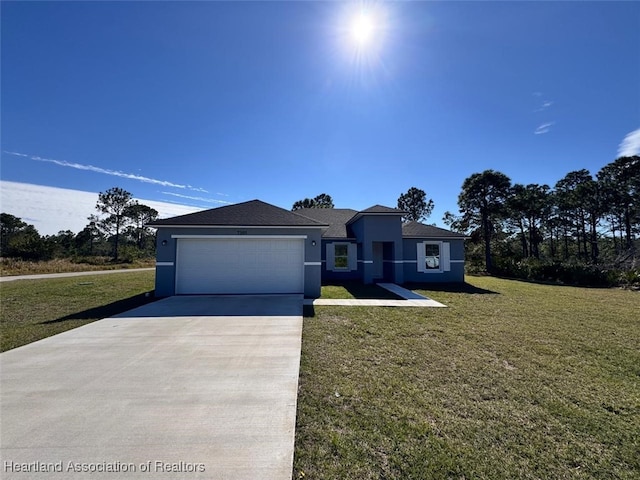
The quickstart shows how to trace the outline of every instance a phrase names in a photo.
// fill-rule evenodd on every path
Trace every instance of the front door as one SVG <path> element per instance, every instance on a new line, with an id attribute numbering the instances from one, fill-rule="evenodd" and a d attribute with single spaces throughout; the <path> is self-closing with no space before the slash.
<path id="1" fill-rule="evenodd" d="M 373 279 L 384 279 L 384 246 L 382 242 L 373 242 L 372 246 L 373 254 Z"/>

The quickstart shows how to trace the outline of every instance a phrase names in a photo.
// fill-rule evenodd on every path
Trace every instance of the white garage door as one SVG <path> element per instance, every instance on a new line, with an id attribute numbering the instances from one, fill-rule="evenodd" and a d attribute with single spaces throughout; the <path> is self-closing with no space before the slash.
<path id="1" fill-rule="evenodd" d="M 181 294 L 304 293 L 304 241 L 300 238 L 234 238 L 230 239 L 226 238 L 180 238 L 177 242 L 176 271 L 176 293 Z"/>

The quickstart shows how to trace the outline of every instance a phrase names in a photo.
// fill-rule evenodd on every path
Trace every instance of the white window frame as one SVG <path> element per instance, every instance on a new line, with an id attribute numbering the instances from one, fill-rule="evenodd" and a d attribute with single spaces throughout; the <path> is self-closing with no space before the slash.
<path id="1" fill-rule="evenodd" d="M 417 271 L 423 273 L 441 273 L 450 271 L 450 243 L 441 241 L 424 241 L 417 243 Z M 426 245 L 437 245 L 439 249 L 439 269 L 434 269 L 426 268 Z"/>
<path id="2" fill-rule="evenodd" d="M 349 245 L 345 243 L 334 243 L 333 246 L 334 255 L 333 256 L 333 271 L 349 271 Z M 345 266 L 338 266 L 336 260 L 339 258 L 344 258 L 345 262 Z M 337 255 L 337 249 L 342 247 L 346 250 L 345 255 Z"/>
<path id="3" fill-rule="evenodd" d="M 347 242 L 332 242 L 326 244 L 326 269 L 335 272 L 345 272 L 357 270 L 357 246 L 355 243 Z M 339 246 L 347 246 L 347 267 L 336 267 L 335 262 L 335 249 Z"/>

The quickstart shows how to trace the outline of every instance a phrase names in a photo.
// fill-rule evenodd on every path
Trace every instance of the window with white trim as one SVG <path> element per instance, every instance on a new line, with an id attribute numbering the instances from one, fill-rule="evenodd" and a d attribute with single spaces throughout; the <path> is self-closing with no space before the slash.
<path id="1" fill-rule="evenodd" d="M 440 270 L 440 244 L 436 243 L 428 243 L 424 245 L 425 247 L 425 270 Z"/>
<path id="2" fill-rule="evenodd" d="M 348 257 L 348 244 L 334 244 L 334 270 L 346 270 L 349 268 Z"/>
<path id="3" fill-rule="evenodd" d="M 357 270 L 357 248 L 356 244 L 347 242 L 335 242 L 326 244 L 326 269 L 330 271 L 350 271 Z"/>
<path id="4" fill-rule="evenodd" d="M 446 271 L 450 271 L 450 242 L 434 241 L 425 241 L 417 243 L 417 271 L 425 273 L 440 273 Z"/>

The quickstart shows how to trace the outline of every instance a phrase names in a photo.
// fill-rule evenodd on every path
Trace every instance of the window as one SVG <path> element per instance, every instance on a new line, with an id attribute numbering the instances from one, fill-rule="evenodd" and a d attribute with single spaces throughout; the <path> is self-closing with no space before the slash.
<path id="1" fill-rule="evenodd" d="M 425 273 L 440 273 L 450 271 L 450 242 L 434 241 L 424 241 L 417 243 L 417 271 Z"/>
<path id="2" fill-rule="evenodd" d="M 349 265 L 348 258 L 348 244 L 336 244 L 334 251 L 334 269 L 338 270 L 348 269 Z"/>
<path id="3" fill-rule="evenodd" d="M 326 248 L 326 269 L 332 271 L 350 271 L 357 270 L 357 249 L 356 244 L 345 242 L 338 243 L 327 243 Z"/>
<path id="4" fill-rule="evenodd" d="M 440 270 L 440 244 L 426 243 L 425 246 L 425 270 Z"/>

